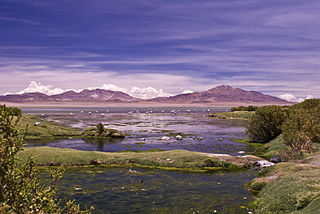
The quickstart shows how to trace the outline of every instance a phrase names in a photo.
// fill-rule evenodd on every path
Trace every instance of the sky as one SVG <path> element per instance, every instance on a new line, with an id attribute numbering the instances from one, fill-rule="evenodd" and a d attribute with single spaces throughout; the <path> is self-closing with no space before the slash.
<path id="1" fill-rule="evenodd" d="M 0 0 L 0 94 L 34 91 L 39 91 L 51 94 L 62 92 L 69 89 L 76 90 L 87 88 L 99 88 L 120 90 L 137 97 L 147 98 L 159 96 L 167 96 L 185 92 L 208 90 L 218 85 L 228 85 L 293 100 L 303 99 L 307 97 L 320 97 L 320 0 L 314 0 L 178 0 L 57 0 L 53 1 L 35 0 Z"/>

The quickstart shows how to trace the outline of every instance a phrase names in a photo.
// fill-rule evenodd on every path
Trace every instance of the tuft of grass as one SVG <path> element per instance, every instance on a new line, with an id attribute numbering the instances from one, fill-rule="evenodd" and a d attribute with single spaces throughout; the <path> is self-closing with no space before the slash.
<path id="1" fill-rule="evenodd" d="M 286 146 L 284 142 L 283 136 L 282 134 L 278 136 L 278 137 L 266 144 L 267 152 L 266 150 L 266 155 L 272 156 L 275 155 L 280 155 L 284 150 L 285 152 Z"/>

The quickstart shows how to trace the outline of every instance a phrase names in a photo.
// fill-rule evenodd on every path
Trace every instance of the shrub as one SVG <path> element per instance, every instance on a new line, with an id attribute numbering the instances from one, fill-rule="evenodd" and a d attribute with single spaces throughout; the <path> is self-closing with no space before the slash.
<path id="1" fill-rule="evenodd" d="M 68 201 L 65 206 L 61 206 L 60 200 L 55 199 L 56 191 L 55 185 L 57 181 L 62 175 L 61 168 L 51 172 L 51 180 L 46 184 L 41 183 L 39 172 L 35 169 L 36 162 L 31 158 L 28 159 L 25 164 L 20 164 L 16 157 L 17 153 L 22 150 L 24 139 L 15 128 L 21 116 L 21 112 L 12 109 L 2 105 L 0 108 L 0 213 L 59 213 L 63 212 L 70 213 L 91 213 L 88 211 L 81 211 L 78 205 L 75 204 L 74 201 Z"/>
<path id="2" fill-rule="evenodd" d="M 231 111 L 255 111 L 259 108 L 256 106 L 246 106 L 248 107 L 242 106 L 238 106 L 240 107 L 235 107 L 231 108 Z"/>
<path id="3" fill-rule="evenodd" d="M 104 125 L 101 123 L 100 123 L 96 125 L 96 129 L 99 136 L 102 136 L 105 131 L 104 129 Z"/>
<path id="4" fill-rule="evenodd" d="M 281 134 L 281 127 L 287 116 L 288 107 L 274 106 L 264 106 L 258 108 L 253 116 L 249 121 L 249 123 L 246 132 L 251 142 L 264 143 L 266 143 L 274 139 L 279 135 Z"/>
<path id="5" fill-rule="evenodd" d="M 320 108 L 320 99 L 308 99 L 300 103 L 293 105 L 292 108 L 297 109 L 301 109 L 308 110 L 318 108 Z"/>
<path id="6" fill-rule="evenodd" d="M 254 179 L 253 181 L 249 183 L 249 188 L 254 191 L 261 191 L 268 183 L 266 181 L 262 180 Z"/>
<path id="7" fill-rule="evenodd" d="M 288 159 L 295 158 L 304 154 L 305 153 L 313 152 L 316 148 L 314 143 L 320 143 L 320 108 L 311 108 L 307 109 L 297 108 L 293 108 L 290 112 L 288 119 L 284 123 L 282 128 L 283 130 L 283 136 L 286 146 L 287 144 L 287 149 L 285 153 Z"/>

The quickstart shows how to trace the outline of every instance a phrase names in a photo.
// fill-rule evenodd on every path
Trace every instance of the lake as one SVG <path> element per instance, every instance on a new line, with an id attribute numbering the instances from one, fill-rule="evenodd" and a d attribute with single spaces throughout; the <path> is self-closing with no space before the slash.
<path id="1" fill-rule="evenodd" d="M 229 213 L 249 213 L 253 211 L 246 208 L 249 201 L 253 199 L 252 195 L 243 185 L 255 178 L 256 172 L 251 170 L 234 172 L 196 173 L 141 169 L 92 167 L 78 168 L 74 167 L 67 170 L 59 184 L 61 188 L 59 196 L 77 200 L 83 206 L 95 206 L 95 213 Z M 180 149 L 212 153 L 225 153 L 233 155 L 242 155 L 239 151 L 251 152 L 249 146 L 235 142 L 234 138 L 244 138 L 247 121 L 235 120 L 224 120 L 207 117 L 207 113 L 229 111 L 227 108 L 109 108 L 29 108 L 23 110 L 23 114 L 33 114 L 48 120 L 61 123 L 69 126 L 84 129 L 94 126 L 98 123 L 102 122 L 106 128 L 115 128 L 128 135 L 123 139 L 106 139 L 100 140 L 90 139 L 53 139 L 27 140 L 28 146 L 45 146 L 92 151 L 117 152 L 117 151 L 161 149 L 166 150 Z M 182 140 L 174 139 L 177 134 L 184 136 Z M 160 140 L 164 136 L 169 136 L 170 140 Z"/>
<path id="2" fill-rule="evenodd" d="M 224 120 L 207 117 L 208 112 L 228 111 L 224 108 L 176 108 L 175 111 L 181 111 L 178 113 L 169 113 L 174 110 L 170 108 L 140 108 L 136 109 L 128 108 L 89 108 L 91 109 L 77 108 L 51 109 L 39 108 L 41 109 L 23 109 L 24 113 L 37 115 L 45 119 L 57 122 L 73 127 L 84 129 L 95 125 L 101 122 L 108 128 L 118 129 L 128 136 L 124 139 L 57 139 L 27 140 L 28 146 L 47 146 L 63 148 L 71 148 L 79 150 L 113 152 L 132 150 L 141 150 L 160 149 L 167 150 L 180 149 L 203 152 L 216 153 L 224 153 L 234 155 L 238 155 L 239 151 L 251 150 L 247 145 L 235 142 L 234 138 L 245 138 L 245 131 L 246 121 L 236 120 Z M 182 135 L 184 140 L 176 140 L 175 135 Z M 160 140 L 164 136 L 169 136 L 170 140 Z"/>

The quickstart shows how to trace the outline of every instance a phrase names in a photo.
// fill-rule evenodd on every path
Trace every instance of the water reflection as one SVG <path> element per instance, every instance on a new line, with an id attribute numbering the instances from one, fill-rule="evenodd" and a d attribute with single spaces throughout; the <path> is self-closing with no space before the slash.
<path id="1" fill-rule="evenodd" d="M 177 114 L 163 113 L 161 109 L 153 109 L 151 113 L 111 113 L 130 110 L 127 108 L 115 108 L 111 110 L 102 117 L 100 112 L 106 112 L 106 109 L 90 109 L 91 115 L 85 110 L 82 114 L 80 109 L 70 109 L 46 110 L 45 119 L 62 123 L 66 125 L 83 129 L 93 126 L 101 122 L 108 128 L 118 129 L 129 136 L 124 139 L 118 139 L 114 140 L 108 139 L 78 139 L 38 140 L 28 141 L 28 146 L 48 146 L 64 148 L 70 148 L 91 151 L 95 150 L 99 151 L 112 152 L 126 150 L 139 150 L 162 149 L 166 150 L 183 149 L 193 151 L 219 153 L 238 154 L 239 151 L 245 151 L 247 146 L 240 143 L 234 142 L 233 138 L 243 138 L 247 122 L 238 120 L 221 120 L 207 117 L 207 113 L 194 113 L 204 110 L 200 108 L 191 109 L 193 113 L 181 113 Z M 29 109 L 29 113 L 31 112 L 37 115 L 42 114 L 43 109 L 37 111 Z M 183 139 L 180 141 L 175 140 L 175 135 L 183 135 Z M 165 136 L 171 137 L 169 140 L 160 140 Z M 217 109 L 211 109 L 211 112 L 219 110 Z M 139 109 L 140 112 L 148 109 Z M 70 111 L 74 111 L 71 117 Z M 170 111 L 169 107 L 166 111 Z"/>

